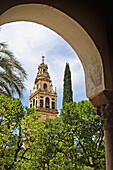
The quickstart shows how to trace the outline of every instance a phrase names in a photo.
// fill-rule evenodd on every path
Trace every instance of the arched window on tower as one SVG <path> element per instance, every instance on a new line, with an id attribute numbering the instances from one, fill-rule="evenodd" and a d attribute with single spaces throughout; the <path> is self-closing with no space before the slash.
<path id="1" fill-rule="evenodd" d="M 43 107 L 43 100 L 40 100 L 40 107 Z"/>
<path id="2" fill-rule="evenodd" d="M 33 107 L 35 107 L 35 99 L 33 99 Z"/>
<path id="3" fill-rule="evenodd" d="M 46 108 L 49 108 L 49 100 L 48 96 L 45 100 L 45 104 Z"/>
<path id="4" fill-rule="evenodd" d="M 46 90 L 47 88 L 47 84 L 45 82 L 43 85 L 43 89 Z"/>
<path id="5" fill-rule="evenodd" d="M 52 109 L 55 109 L 55 102 L 52 102 Z"/>

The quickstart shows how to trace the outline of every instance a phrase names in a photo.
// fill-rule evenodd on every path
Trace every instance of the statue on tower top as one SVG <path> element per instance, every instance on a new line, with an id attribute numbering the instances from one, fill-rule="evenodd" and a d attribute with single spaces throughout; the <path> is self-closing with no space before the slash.
<path id="1" fill-rule="evenodd" d="M 42 64 L 44 64 L 44 58 L 46 57 L 42 56 Z"/>

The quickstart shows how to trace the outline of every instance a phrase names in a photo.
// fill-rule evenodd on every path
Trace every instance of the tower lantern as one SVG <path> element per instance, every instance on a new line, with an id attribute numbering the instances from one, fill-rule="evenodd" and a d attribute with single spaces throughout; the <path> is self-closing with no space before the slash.
<path id="1" fill-rule="evenodd" d="M 44 63 L 44 56 L 42 56 L 42 62 L 38 67 L 38 72 L 35 81 L 34 85 L 33 92 L 34 93 L 30 94 L 30 105 L 31 109 L 33 106 L 38 112 L 41 116 L 39 119 L 39 121 L 44 121 L 48 118 L 54 119 L 56 118 L 58 113 L 57 106 L 57 95 L 56 91 L 53 91 L 53 86 L 48 72 L 48 68 L 47 64 Z"/>

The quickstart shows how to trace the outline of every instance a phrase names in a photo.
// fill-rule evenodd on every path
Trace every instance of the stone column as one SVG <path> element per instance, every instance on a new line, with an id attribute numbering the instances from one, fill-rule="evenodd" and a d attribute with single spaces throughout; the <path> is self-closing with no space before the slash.
<path id="1" fill-rule="evenodd" d="M 57 99 L 56 97 L 55 104 L 55 109 L 57 109 Z"/>
<path id="2" fill-rule="evenodd" d="M 40 107 L 40 96 L 38 96 L 37 99 L 37 106 Z"/>
<path id="3" fill-rule="evenodd" d="M 113 170 L 113 103 L 111 102 L 107 102 L 107 103 L 97 107 L 97 113 L 102 119 L 104 133 L 105 141 L 105 146 L 106 162 L 106 170 Z"/>
<path id="4" fill-rule="evenodd" d="M 46 108 L 45 101 L 46 97 L 43 97 L 42 101 L 43 99 L 43 108 Z"/>
<path id="5" fill-rule="evenodd" d="M 49 98 L 50 104 L 50 109 L 52 109 L 52 98 Z"/>

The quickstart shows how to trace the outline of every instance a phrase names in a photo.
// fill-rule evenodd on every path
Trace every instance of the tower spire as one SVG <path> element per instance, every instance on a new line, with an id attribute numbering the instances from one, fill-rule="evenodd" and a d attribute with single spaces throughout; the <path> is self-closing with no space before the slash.
<path id="1" fill-rule="evenodd" d="M 42 56 L 42 64 L 44 64 L 44 56 Z"/>

